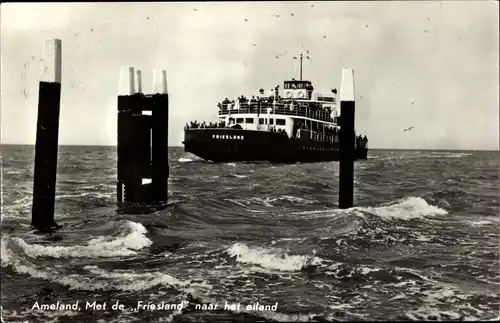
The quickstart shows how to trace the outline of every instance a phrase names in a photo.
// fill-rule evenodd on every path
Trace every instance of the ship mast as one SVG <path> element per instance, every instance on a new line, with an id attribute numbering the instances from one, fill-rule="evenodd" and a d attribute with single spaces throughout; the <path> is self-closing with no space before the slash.
<path id="1" fill-rule="evenodd" d="M 303 59 L 303 55 L 301 52 L 300 57 L 300 81 L 302 81 L 302 65 Z"/>

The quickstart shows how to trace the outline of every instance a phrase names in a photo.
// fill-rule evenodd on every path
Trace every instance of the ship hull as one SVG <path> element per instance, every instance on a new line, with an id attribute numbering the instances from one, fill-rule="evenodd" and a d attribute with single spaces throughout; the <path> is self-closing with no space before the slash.
<path id="1" fill-rule="evenodd" d="M 290 139 L 284 134 L 265 131 L 248 130 L 224 128 L 185 129 L 185 139 L 183 143 L 186 151 L 191 153 L 205 160 L 215 162 L 241 162 L 266 161 L 276 163 L 314 162 L 331 161 L 338 161 L 340 156 L 338 151 L 335 147 L 335 143 L 325 142 L 319 142 L 307 139 Z M 367 159 L 367 149 L 356 150 L 356 159 Z"/>

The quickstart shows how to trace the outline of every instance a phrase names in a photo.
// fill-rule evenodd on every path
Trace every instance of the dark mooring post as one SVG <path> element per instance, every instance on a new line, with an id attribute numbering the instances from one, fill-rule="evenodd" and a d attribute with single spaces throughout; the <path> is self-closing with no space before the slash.
<path id="1" fill-rule="evenodd" d="M 167 76 L 165 70 L 155 70 L 153 80 L 153 94 L 151 98 L 152 116 L 152 142 L 151 147 L 153 175 L 152 182 L 154 203 L 161 204 L 166 204 L 168 195 L 168 180 L 169 176 L 168 153 L 168 138 L 169 102 L 167 84 Z"/>
<path id="2" fill-rule="evenodd" d="M 51 232 L 61 227 L 54 221 L 56 179 L 57 167 L 58 143 L 61 85 L 62 59 L 62 44 L 60 39 L 46 39 L 42 55 L 41 74 L 39 85 L 38 114 L 35 151 L 32 215 L 31 225 L 39 232 Z"/>
<path id="3" fill-rule="evenodd" d="M 125 182 L 127 182 L 127 168 L 130 161 L 129 155 L 132 153 L 129 147 L 130 143 L 130 135 L 128 132 L 131 130 L 129 125 L 131 116 L 131 110 L 130 106 L 132 97 L 135 93 L 135 82 L 134 67 L 122 67 L 120 74 L 118 97 L 117 140 L 117 169 L 117 201 L 119 204 L 123 202 L 123 198 L 125 186 Z"/>
<path id="4" fill-rule="evenodd" d="M 353 196 L 354 192 L 353 188 L 354 180 L 355 143 L 355 104 L 354 81 L 354 70 L 347 67 L 343 69 L 341 88 L 340 117 L 340 165 L 339 188 L 339 208 L 344 209 L 353 207 Z"/>
<path id="5" fill-rule="evenodd" d="M 169 173 L 168 162 L 168 99 L 166 79 L 166 71 L 155 71 L 153 83 L 153 94 L 135 93 L 134 68 L 128 67 L 122 71 L 120 92 L 118 98 L 118 140 L 117 144 L 118 164 L 117 199 L 119 205 L 123 203 L 146 207 L 166 205 L 167 201 L 167 189 Z M 141 72 L 137 73 L 139 89 L 142 87 Z"/>

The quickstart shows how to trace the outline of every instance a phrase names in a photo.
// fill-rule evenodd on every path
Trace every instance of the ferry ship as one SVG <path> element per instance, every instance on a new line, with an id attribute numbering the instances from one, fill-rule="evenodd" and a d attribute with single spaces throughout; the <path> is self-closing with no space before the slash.
<path id="1" fill-rule="evenodd" d="M 185 126 L 183 143 L 185 150 L 207 161 L 217 162 L 266 161 L 276 163 L 339 161 L 339 124 L 341 116 L 336 106 L 337 89 L 332 89 L 331 93 L 323 94 L 315 90 L 311 81 L 302 80 L 302 65 L 303 55 L 300 55 L 300 79 L 284 80 L 282 89 L 277 86 L 265 95 L 264 89 L 259 89 L 259 94 L 248 98 L 241 96 L 235 100 L 224 99 L 219 105 L 218 123 L 194 122 Z M 368 140 L 366 136 L 357 135 L 355 141 L 356 159 L 367 159 L 368 147 Z"/>

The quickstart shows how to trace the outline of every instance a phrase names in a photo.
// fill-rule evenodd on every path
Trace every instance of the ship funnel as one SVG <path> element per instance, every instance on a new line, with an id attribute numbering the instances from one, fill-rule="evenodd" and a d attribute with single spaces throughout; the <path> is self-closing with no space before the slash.
<path id="1" fill-rule="evenodd" d="M 143 93 L 142 90 L 142 71 L 140 70 L 138 70 L 136 71 L 137 75 L 137 93 Z"/>
<path id="2" fill-rule="evenodd" d="M 62 67 L 62 44 L 60 39 L 46 39 L 44 45 L 42 56 L 40 76 L 40 81 L 43 82 L 57 83 L 61 83 Z"/>
<path id="3" fill-rule="evenodd" d="M 343 70 L 342 77 L 341 90 L 340 97 L 340 101 L 355 101 L 354 82 L 354 71 L 352 68 L 344 67 Z"/>
<path id="4" fill-rule="evenodd" d="M 168 94 L 166 70 L 161 70 L 155 69 L 153 72 L 153 94 Z"/>
<path id="5" fill-rule="evenodd" d="M 120 72 L 120 76 L 118 94 L 120 96 L 132 95 L 136 93 L 135 90 L 135 78 L 134 67 L 126 66 L 128 67 L 122 67 Z"/>

